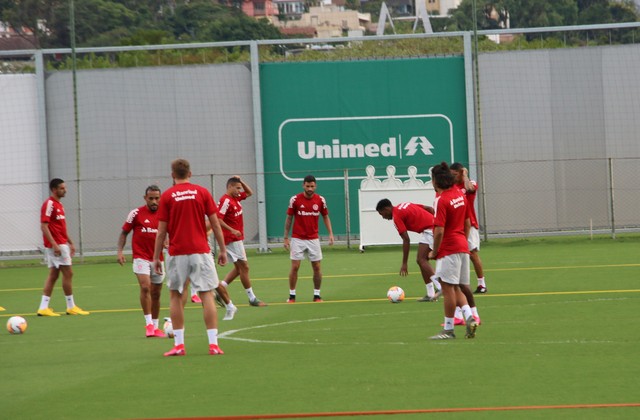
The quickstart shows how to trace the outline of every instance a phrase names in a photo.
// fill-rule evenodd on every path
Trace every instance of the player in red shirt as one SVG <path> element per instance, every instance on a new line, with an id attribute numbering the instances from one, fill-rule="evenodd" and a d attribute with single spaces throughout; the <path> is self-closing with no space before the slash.
<path id="1" fill-rule="evenodd" d="M 51 194 L 42 205 L 40 219 L 44 245 L 45 259 L 50 270 L 44 286 L 42 299 L 36 315 L 41 316 L 60 316 L 49 305 L 52 290 L 61 272 L 63 277 L 62 284 L 67 306 L 66 315 L 88 315 L 89 313 L 75 305 L 72 289 L 72 258 L 75 253 L 75 247 L 68 235 L 67 231 L 65 211 L 60 199 L 66 195 L 66 185 L 62 179 L 56 178 L 51 180 L 49 186 Z"/>
<path id="2" fill-rule="evenodd" d="M 140 286 L 140 303 L 143 311 L 145 322 L 146 337 L 165 337 L 164 332 L 158 328 L 159 324 L 160 300 L 164 276 L 155 273 L 153 266 L 153 256 L 155 240 L 158 228 L 158 209 L 161 192 L 160 188 L 154 184 L 146 188 L 144 198 L 146 204 L 131 211 L 123 225 L 118 241 L 118 263 L 122 266 L 126 261 L 123 251 L 128 234 L 133 231 L 132 239 L 133 271 L 136 276 Z"/>
<path id="3" fill-rule="evenodd" d="M 441 281 L 444 298 L 444 329 L 441 333 L 431 337 L 431 339 L 454 339 L 454 315 L 456 306 L 461 306 L 466 322 L 466 338 L 474 338 L 477 326 L 469 305 L 460 285 L 469 284 L 469 254 L 467 240 L 467 236 L 470 224 L 469 219 L 468 206 L 464 194 L 454 186 L 454 178 L 446 162 L 442 163 L 431 168 L 432 182 L 438 194 L 434 203 L 435 212 L 434 229 L 434 243 L 429 258 L 437 259 L 436 272 L 435 277 Z"/>
<path id="4" fill-rule="evenodd" d="M 217 311 L 212 291 L 218 286 L 219 282 L 208 241 L 205 217 L 209 219 L 214 235 L 219 247 L 218 260 L 219 265 L 225 265 L 227 261 L 226 248 L 217 215 L 218 209 L 209 191 L 205 188 L 189 182 L 192 175 L 189 162 L 184 159 L 176 159 L 171 164 L 172 174 L 175 184 L 161 195 L 158 217 L 158 231 L 155 242 L 153 259 L 155 272 L 159 274 L 164 273 L 160 257 L 168 233 L 170 239 L 167 262 L 167 283 L 170 290 L 170 309 L 171 319 L 174 329 L 174 347 L 164 356 L 182 356 L 186 354 L 184 343 L 184 312 L 183 295 L 188 279 L 201 299 L 203 307 L 203 315 L 209 342 L 209 354 L 213 355 L 224 354 L 218 345 L 218 328 Z"/>
<path id="5" fill-rule="evenodd" d="M 223 233 L 229 259 L 233 262 L 234 266 L 221 283 L 226 289 L 233 280 L 239 276 L 248 298 L 251 306 L 262 307 L 267 305 L 258 299 L 253 291 L 249 275 L 249 268 L 243 241 L 244 237 L 243 209 L 240 202 L 253 195 L 252 189 L 238 176 L 232 176 L 227 182 L 227 191 L 220 199 L 218 206 L 219 210 L 218 214 Z"/>
<path id="6" fill-rule="evenodd" d="M 471 225 L 468 240 L 470 255 L 470 259 L 474 267 L 477 278 L 478 284 L 474 293 L 480 293 L 482 294 L 487 292 L 482 263 L 479 254 L 480 245 L 479 226 L 474 206 L 478 188 L 477 183 L 469 179 L 468 174 L 468 170 L 461 163 L 453 163 L 450 168 L 454 176 L 456 185 L 465 195 L 470 207 L 470 219 Z"/>
<path id="7" fill-rule="evenodd" d="M 411 245 L 408 231 L 416 232 L 422 235 L 419 242 L 416 261 L 421 271 L 422 277 L 426 287 L 427 295 L 420 299 L 421 302 L 433 302 L 437 300 L 441 294 L 439 283 L 435 288 L 431 278 L 435 273 L 428 261 L 428 255 L 433 245 L 433 229 L 434 223 L 433 208 L 419 204 L 404 202 L 394 207 L 390 200 L 385 198 L 378 202 L 376 209 L 381 216 L 387 220 L 393 220 L 395 226 L 399 234 L 403 241 L 403 253 L 402 264 L 400 270 L 400 276 L 408 276 L 408 257 Z"/>
<path id="8" fill-rule="evenodd" d="M 301 262 L 307 253 L 313 269 L 314 302 L 322 302 L 320 291 L 322 279 L 321 267 L 322 253 L 318 232 L 320 214 L 329 233 L 329 245 L 333 245 L 334 239 L 325 198 L 315 193 L 316 187 L 316 178 L 310 174 L 304 178 L 303 185 L 303 192 L 291 197 L 287 211 L 284 233 L 284 248 L 290 251 L 291 266 L 289 277 L 290 294 L 287 303 L 295 303 L 296 297 L 296 286 L 298 278 L 298 272 Z M 289 241 L 289 232 L 293 221 L 292 239 Z"/>

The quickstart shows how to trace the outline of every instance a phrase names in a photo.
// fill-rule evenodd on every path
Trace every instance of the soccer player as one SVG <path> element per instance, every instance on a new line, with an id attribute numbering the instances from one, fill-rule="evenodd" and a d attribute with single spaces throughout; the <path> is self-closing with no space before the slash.
<path id="1" fill-rule="evenodd" d="M 41 229 L 43 236 L 45 259 L 49 269 L 49 273 L 44 285 L 40 306 L 37 312 L 37 316 L 61 316 L 48 306 L 53 288 L 61 272 L 62 274 L 62 286 L 67 306 L 66 315 L 89 315 L 89 313 L 76 306 L 72 291 L 72 258 L 75 254 L 75 247 L 67 232 L 65 212 L 61 200 L 66 194 L 66 183 L 61 179 L 55 178 L 50 181 L 50 196 L 43 204 L 41 210 Z"/>
<path id="2" fill-rule="evenodd" d="M 117 256 L 118 263 L 122 266 L 126 261 L 123 251 L 129 233 L 133 231 L 132 239 L 133 271 L 136 276 L 140 286 L 140 302 L 144 316 L 146 337 L 165 337 L 164 332 L 159 327 L 160 298 L 163 284 L 164 275 L 157 275 L 152 266 L 155 241 L 158 225 L 158 209 L 161 192 L 160 188 L 154 184 L 146 188 L 144 198 L 146 204 L 131 211 L 123 225 L 117 244 L 118 249 Z"/>
<path id="3" fill-rule="evenodd" d="M 218 206 L 219 210 L 218 214 L 226 246 L 229 259 L 233 262 L 234 266 L 231 271 L 227 274 L 221 284 L 225 289 L 235 278 L 239 277 L 247 295 L 251 306 L 262 307 L 267 305 L 258 299 L 253 291 L 249 275 L 249 268 L 243 241 L 244 237 L 243 210 L 242 206 L 240 202 L 253 195 L 253 190 L 237 175 L 228 179 L 227 184 L 227 191 L 220 199 Z"/>
<path id="4" fill-rule="evenodd" d="M 298 272 L 301 262 L 307 253 L 312 266 L 313 272 L 314 293 L 313 302 L 322 302 L 320 291 L 322 279 L 321 267 L 322 253 L 318 234 L 319 218 L 321 214 L 329 235 L 329 245 L 333 245 L 334 239 L 325 198 L 315 193 L 316 187 L 316 180 L 314 176 L 308 174 L 303 181 L 303 192 L 291 197 L 287 211 L 284 232 L 284 248 L 290 251 L 291 267 L 289 275 L 289 283 L 290 291 L 288 303 L 296 303 L 296 286 L 298 278 Z M 289 241 L 289 232 L 293 221 L 292 239 Z"/>
<path id="5" fill-rule="evenodd" d="M 465 195 L 469 205 L 470 217 L 470 221 L 471 225 L 468 239 L 468 243 L 470 254 L 470 259 L 474 267 L 475 272 L 477 276 L 478 285 L 474 293 L 479 293 L 483 294 L 487 292 L 482 263 L 479 254 L 480 245 L 479 226 L 474 205 L 477 194 L 478 187 L 476 182 L 469 179 L 468 174 L 468 170 L 461 164 L 456 162 L 452 164 L 450 168 L 454 176 L 456 187 L 460 189 Z"/>
<path id="6" fill-rule="evenodd" d="M 159 222 L 153 257 L 154 267 L 156 274 L 162 274 L 163 270 L 160 258 L 167 233 L 170 239 L 167 262 L 167 283 L 170 290 L 170 313 L 174 331 L 174 347 L 164 356 L 183 356 L 187 353 L 184 344 L 184 317 L 183 294 L 188 292 L 185 288 L 188 278 L 201 299 L 203 308 L 203 316 L 206 327 L 209 344 L 209 354 L 214 355 L 224 354 L 218 345 L 218 328 L 217 311 L 213 296 L 213 291 L 219 283 L 214 260 L 208 243 L 205 216 L 209 219 L 216 240 L 219 246 L 218 261 L 219 265 L 225 265 L 227 261 L 226 248 L 217 215 L 218 209 L 209 191 L 205 188 L 189 182 L 192 175 L 189 162 L 184 159 L 176 159 L 171 163 L 172 174 L 175 184 L 161 195 L 158 218 Z"/>
<path id="7" fill-rule="evenodd" d="M 433 209 L 424 205 L 406 202 L 398 205 L 394 207 L 390 200 L 385 198 L 378 202 L 376 208 L 381 217 L 387 220 L 393 220 L 395 226 L 403 242 L 402 250 L 403 250 L 402 262 L 400 270 L 400 276 L 408 276 L 408 258 L 411 245 L 408 231 L 415 232 L 421 234 L 419 242 L 416 261 L 420 269 L 427 293 L 423 298 L 419 299 L 420 302 L 433 302 L 437 300 L 441 294 L 441 286 L 438 284 L 434 285 L 431 278 L 435 273 L 428 261 L 428 255 L 431 250 L 433 243 L 433 235 L 434 217 L 432 213 Z"/>
<path id="8" fill-rule="evenodd" d="M 429 338 L 434 340 L 455 339 L 454 328 L 454 315 L 456 306 L 460 306 L 466 321 L 466 338 L 474 338 L 476 333 L 477 325 L 465 295 L 460 288 L 461 284 L 469 285 L 469 254 L 467 240 L 467 236 L 470 224 L 467 201 L 463 193 L 454 186 L 454 178 L 446 162 L 442 163 L 431 168 L 432 182 L 437 193 L 434 204 L 435 212 L 433 249 L 429 255 L 430 259 L 437 259 L 435 278 L 440 280 L 444 297 L 444 328 L 441 333 Z"/>

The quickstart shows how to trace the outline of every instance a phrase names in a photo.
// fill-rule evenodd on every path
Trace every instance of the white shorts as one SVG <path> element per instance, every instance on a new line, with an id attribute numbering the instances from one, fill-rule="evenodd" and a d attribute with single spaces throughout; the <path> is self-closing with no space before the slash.
<path id="1" fill-rule="evenodd" d="M 205 254 L 196 254 L 169 256 L 167 260 L 167 285 L 170 290 L 176 290 L 182 293 L 187 279 L 190 279 L 193 292 L 201 292 L 210 291 L 218 287 L 219 281 L 213 257 L 209 252 Z"/>
<path id="2" fill-rule="evenodd" d="M 305 240 L 297 238 L 291 238 L 290 245 L 290 260 L 301 260 L 305 259 L 305 251 L 308 255 L 308 257 L 311 262 L 321 261 L 323 257 L 319 239 Z"/>
<path id="3" fill-rule="evenodd" d="M 472 226 L 469 233 L 468 239 L 468 243 L 469 251 L 478 250 L 480 250 L 480 240 L 479 233 L 478 229 Z"/>
<path id="4" fill-rule="evenodd" d="M 235 241 L 226 245 L 227 255 L 229 260 L 234 263 L 240 260 L 243 261 L 247 261 L 246 252 L 244 246 L 243 241 Z"/>
<path id="5" fill-rule="evenodd" d="M 45 261 L 47 264 L 48 268 L 54 268 L 59 269 L 60 266 L 71 266 L 72 264 L 71 252 L 70 248 L 68 244 L 59 245 L 60 251 L 60 255 L 55 255 L 53 248 L 44 248 L 45 257 Z"/>
<path id="6" fill-rule="evenodd" d="M 456 285 L 470 285 L 469 258 L 469 254 L 463 253 L 458 253 L 456 254 L 451 254 L 437 260 L 435 277 L 446 283 Z"/>
<path id="7" fill-rule="evenodd" d="M 425 244 L 429 245 L 429 248 L 433 249 L 433 230 L 431 229 L 427 229 L 422 232 L 418 242 L 421 244 Z"/>
<path id="8" fill-rule="evenodd" d="M 138 258 L 133 259 L 133 270 L 134 274 L 146 275 L 150 276 L 151 283 L 156 284 L 162 284 L 165 277 L 164 273 L 165 269 L 164 266 L 164 262 L 161 262 L 162 266 L 163 274 L 159 276 L 155 271 L 153 266 L 153 262 L 144 259 Z"/>

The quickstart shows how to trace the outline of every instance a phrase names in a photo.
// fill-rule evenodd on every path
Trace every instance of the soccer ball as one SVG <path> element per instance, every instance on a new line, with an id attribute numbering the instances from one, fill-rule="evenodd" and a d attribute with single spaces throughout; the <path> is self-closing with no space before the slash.
<path id="1" fill-rule="evenodd" d="M 399 303 L 403 301 L 405 297 L 405 294 L 403 289 L 398 286 L 393 286 L 388 290 L 387 295 L 387 297 L 391 303 Z"/>
<path id="2" fill-rule="evenodd" d="M 12 316 L 8 321 L 6 326 L 9 333 L 12 334 L 21 334 L 25 332 L 27 328 L 27 321 L 23 317 L 17 316 Z"/>
<path id="3" fill-rule="evenodd" d="M 165 316 L 165 321 L 163 327 L 164 332 L 168 338 L 173 338 L 174 334 L 172 322 L 170 318 L 166 317 Z"/>

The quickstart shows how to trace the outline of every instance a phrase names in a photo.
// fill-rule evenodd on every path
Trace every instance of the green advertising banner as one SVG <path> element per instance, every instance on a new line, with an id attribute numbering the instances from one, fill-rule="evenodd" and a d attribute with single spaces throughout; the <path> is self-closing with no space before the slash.
<path id="1" fill-rule="evenodd" d="M 302 179 L 310 173 L 318 180 L 317 193 L 326 197 L 335 236 L 346 234 L 346 210 L 348 202 L 351 234 L 358 235 L 358 190 L 361 180 L 366 178 L 365 168 L 369 165 L 376 167 L 376 177 L 385 178 L 387 166 L 394 165 L 397 178 L 407 177 L 407 167 L 416 166 L 419 178 L 429 182 L 429 168 L 440 161 L 467 163 L 468 157 L 464 57 L 440 57 L 432 58 L 347 62 L 262 64 L 260 69 L 261 83 L 264 162 L 268 227 L 268 237 L 282 237 L 286 210 L 290 197 L 302 191 Z M 321 235 L 326 233 L 321 221 Z M 350 182 L 345 183 L 345 174 Z M 350 196 L 345 197 L 346 188 Z"/>

